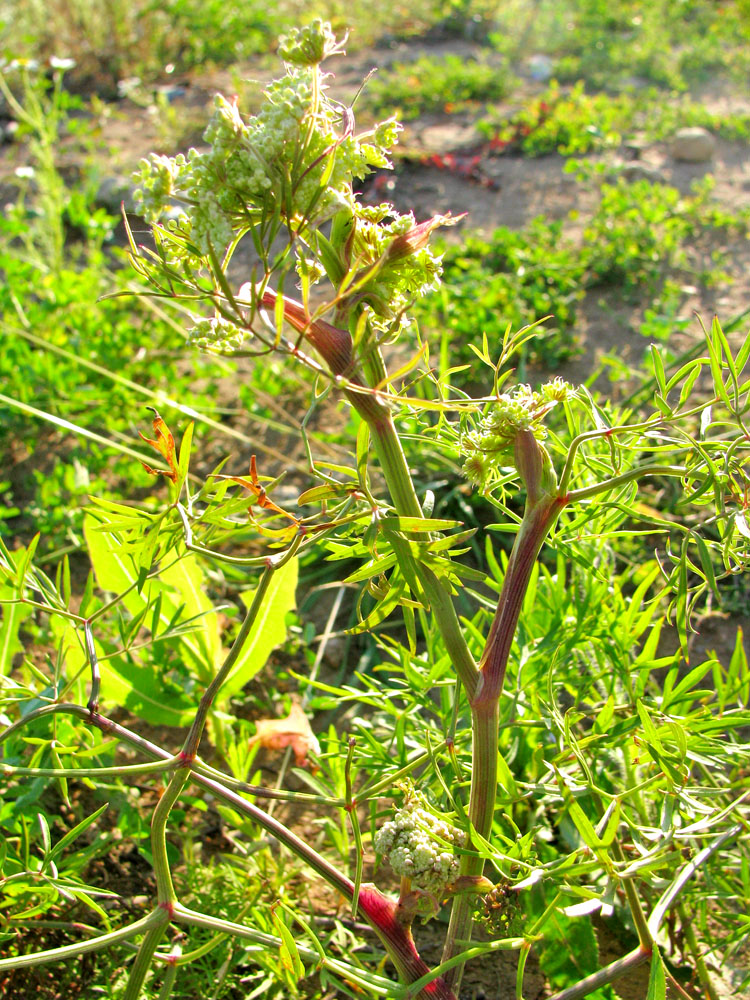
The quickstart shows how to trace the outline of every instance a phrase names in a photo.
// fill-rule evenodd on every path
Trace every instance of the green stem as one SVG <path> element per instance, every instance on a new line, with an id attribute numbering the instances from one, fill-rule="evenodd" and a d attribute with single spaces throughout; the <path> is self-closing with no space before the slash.
<path id="1" fill-rule="evenodd" d="M 171 876 L 166 840 L 166 826 L 172 809 L 190 776 L 189 764 L 186 760 L 179 769 L 174 772 L 152 815 L 151 838 L 153 865 L 157 886 L 157 912 L 164 914 L 162 923 L 150 929 L 142 941 L 129 976 L 123 1000 L 138 1000 L 147 975 L 153 963 L 156 951 L 170 921 L 177 898 Z"/>
<path id="2" fill-rule="evenodd" d="M 164 920 L 163 916 L 157 909 L 146 916 L 124 928 L 101 935 L 91 940 L 31 954 L 0 959 L 0 972 L 11 969 L 26 968 L 77 957 L 119 943 L 153 927 Z"/>
<path id="3" fill-rule="evenodd" d="M 175 984 L 177 973 L 177 964 L 172 961 L 168 961 L 167 966 L 157 1000 L 168 1000 L 172 993 Z"/>
<path id="4" fill-rule="evenodd" d="M 482 837 L 487 839 L 491 831 L 495 805 L 497 781 L 499 698 L 472 708 L 472 765 L 469 816 L 472 827 Z M 473 919 L 473 912 L 469 895 L 463 894 L 454 897 L 449 925 L 442 955 L 442 963 L 449 962 L 468 946 L 471 938 Z M 484 868 L 484 858 L 468 854 L 461 857 L 460 876 L 481 876 Z M 456 993 L 459 989 L 464 967 L 463 963 L 458 963 L 450 968 L 446 974 L 446 982 Z"/>
<path id="5" fill-rule="evenodd" d="M 407 543 L 394 535 L 394 548 L 405 575 L 416 572 L 429 602 L 431 611 L 456 672 L 470 699 L 474 697 L 479 677 L 478 668 L 469 649 L 450 594 L 433 572 L 415 560 Z M 400 516 L 423 517 L 422 512 L 413 484 L 404 453 L 389 410 L 379 404 L 379 412 L 374 417 L 371 406 L 361 409 L 358 401 L 364 397 L 351 393 L 350 399 L 368 425 L 375 450 L 383 472 L 395 509 Z"/>
<path id="6" fill-rule="evenodd" d="M 499 705 L 510 651 L 528 584 L 539 552 L 552 526 L 566 503 L 566 499 L 543 493 L 536 502 L 528 502 L 509 560 L 495 614 L 480 663 L 480 677 L 471 703 L 473 740 L 472 767 L 469 815 L 474 830 L 484 839 L 490 838 L 496 800 L 497 778 Z M 471 903 L 466 895 L 455 896 L 442 961 L 449 961 L 464 948 L 471 938 L 472 918 Z M 460 875 L 481 875 L 484 865 L 483 859 L 465 855 L 462 859 Z M 451 969 L 446 978 L 451 987 L 458 991 L 464 965 L 459 963 Z"/>
<path id="7" fill-rule="evenodd" d="M 702 954 L 693 926 L 693 922 L 683 902 L 678 902 L 676 909 L 681 921 L 681 929 L 695 962 L 698 975 L 701 985 L 708 1000 L 719 1000 L 719 996 L 713 984 Z"/>
<path id="8" fill-rule="evenodd" d="M 240 630 L 226 658 L 202 697 L 194 720 L 183 747 L 182 756 L 192 761 L 196 756 L 210 708 L 223 685 L 226 681 L 235 665 L 245 645 L 248 636 L 256 621 L 264 602 L 274 573 L 293 557 L 303 538 L 301 533 L 296 535 L 290 547 L 284 552 L 267 558 L 264 571 Z"/>
<path id="9" fill-rule="evenodd" d="M 570 479 L 572 476 L 575 463 L 575 458 L 581 445 L 588 441 L 622 434 L 643 432 L 651 427 L 657 425 L 663 421 L 663 417 L 659 415 L 635 424 L 626 424 L 619 426 L 599 429 L 583 432 L 575 437 L 570 444 L 559 480 L 559 491 L 561 495 L 566 493 Z"/>
<path id="10" fill-rule="evenodd" d="M 190 767 L 186 764 L 173 774 L 153 813 L 151 827 L 151 841 L 154 871 L 157 884 L 157 898 L 159 904 L 169 910 L 177 900 L 171 877 L 166 841 L 166 826 L 171 810 L 190 777 Z"/>
<path id="11" fill-rule="evenodd" d="M 640 947 L 568 988 L 553 995 L 549 1000 L 578 1000 L 587 996 L 601 987 L 616 980 L 647 961 L 651 959 L 651 951 Z"/>
<path id="12" fill-rule="evenodd" d="M 631 878 L 624 878 L 620 880 L 625 892 L 631 914 L 639 938 L 640 948 L 650 954 L 653 948 L 653 937 L 649 928 L 648 923 L 633 882 Z M 625 865 L 625 858 L 619 843 L 615 838 L 612 844 L 612 852 L 616 859 L 621 865 Z"/>
<path id="13" fill-rule="evenodd" d="M 168 770 L 179 761 L 179 757 L 172 757 L 162 762 L 151 762 L 140 764 L 95 768 L 35 768 L 21 767 L 4 763 L 0 764 L 0 770 L 6 775 L 42 777 L 51 777 L 80 778 L 89 777 L 96 778 L 113 776 L 124 777 L 135 774 L 145 774 L 156 773 Z"/>
<path id="14" fill-rule="evenodd" d="M 135 960 L 130 972 L 125 990 L 122 996 L 122 1000 L 139 1000 L 146 977 L 154 959 L 154 955 L 159 944 L 166 931 L 170 921 L 165 911 L 161 910 L 165 915 L 163 922 L 149 929 L 142 942 Z"/>
<path id="15" fill-rule="evenodd" d="M 476 696 L 475 703 L 499 700 L 502 693 L 507 662 L 527 588 L 540 550 L 554 523 L 567 502 L 567 498 L 545 495 L 537 502 L 532 504 L 527 502 L 522 521 L 511 552 L 496 611 L 486 642 L 480 665 L 481 677 Z"/>
<path id="16" fill-rule="evenodd" d="M 531 949 L 531 942 L 525 941 L 519 953 L 516 974 L 516 983 L 515 987 L 516 995 L 516 1000 L 523 1000 L 523 983 L 525 970 L 527 962 Z"/>
<path id="17" fill-rule="evenodd" d="M 578 489 L 568 492 L 566 499 L 570 503 L 587 499 L 593 496 L 608 492 L 629 482 L 636 481 L 649 476 L 684 477 L 687 471 L 684 466 L 659 465 L 655 464 L 633 468 L 625 473 L 588 487 Z"/>

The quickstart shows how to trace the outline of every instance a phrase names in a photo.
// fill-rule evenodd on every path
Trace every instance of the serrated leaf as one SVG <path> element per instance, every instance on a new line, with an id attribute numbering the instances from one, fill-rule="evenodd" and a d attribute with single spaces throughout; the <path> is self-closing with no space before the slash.
<path id="1" fill-rule="evenodd" d="M 25 579 L 29 571 L 35 552 L 40 540 L 40 533 L 36 533 L 32 539 L 25 551 L 21 550 L 19 559 L 17 562 L 17 583 L 19 591 L 22 593 L 25 583 Z"/>
<path id="2" fill-rule="evenodd" d="M 49 825 L 45 817 L 42 813 L 37 813 L 37 819 L 40 829 L 43 848 L 44 850 L 45 860 L 49 860 L 49 855 L 51 848 L 51 838 Z"/>
<path id="3" fill-rule="evenodd" d="M 667 392 L 666 387 L 666 381 L 663 361 L 659 349 L 655 344 L 651 344 L 650 349 L 653 372 L 662 397 L 666 397 Z M 666 399 L 662 400 L 666 405 Z M 660 405 L 658 399 L 657 400 L 657 405 Z"/>
<path id="4" fill-rule="evenodd" d="M 442 531 L 460 527 L 462 522 L 453 520 L 434 518 L 426 518 L 399 516 L 387 516 L 380 518 L 379 522 L 384 528 L 407 533 L 420 533 Z"/>
<path id="5" fill-rule="evenodd" d="M 144 583 L 141 573 L 116 536 L 97 531 L 97 522 L 87 516 L 84 520 L 84 533 L 97 582 L 103 591 L 123 595 L 122 604 L 133 617 L 137 616 L 145 604 L 151 604 L 160 592 L 162 596 L 159 621 L 163 629 L 170 627 L 178 610 L 183 608 L 183 616 L 194 621 L 191 633 L 182 636 L 180 640 L 182 650 L 200 676 L 206 678 L 211 674 L 217 662 L 220 646 L 217 621 L 210 602 L 202 591 L 204 576 L 195 556 L 191 553 L 186 554 L 163 570 L 157 579 L 151 579 Z"/>
<path id="6" fill-rule="evenodd" d="M 313 487 L 300 494 L 297 500 L 297 505 L 301 506 L 339 497 L 344 496 L 352 490 L 343 484 L 326 484 L 319 486 Z"/>
<path id="7" fill-rule="evenodd" d="M 738 686 L 738 700 L 741 705 L 750 706 L 750 669 L 744 645 L 743 629 L 738 626 L 735 646 L 729 665 L 729 675 Z"/>
<path id="8" fill-rule="evenodd" d="M 406 593 L 406 583 L 403 578 L 399 577 L 396 582 L 392 583 L 383 599 L 378 602 L 373 610 L 361 621 L 355 626 L 346 630 L 346 634 L 354 635 L 363 633 L 375 627 L 385 620 L 399 604 Z"/>
<path id="9" fill-rule="evenodd" d="M 395 564 L 396 560 L 395 554 L 390 553 L 380 558 L 369 562 L 352 573 L 343 581 L 346 584 L 364 581 L 383 574 Z"/>
<path id="10" fill-rule="evenodd" d="M 304 976 L 305 972 L 294 937 L 289 929 L 276 913 L 272 910 L 274 922 L 281 938 L 280 957 L 282 965 L 295 984 Z"/>
<path id="11" fill-rule="evenodd" d="M 177 485 L 179 487 L 183 484 L 188 474 L 191 448 L 194 429 L 194 422 L 188 424 L 183 436 L 180 446 L 177 467 L 178 474 Z"/>
<path id="12" fill-rule="evenodd" d="M 720 602 L 721 598 L 718 589 L 711 558 L 708 548 L 703 538 L 696 531 L 691 535 L 697 547 L 702 570 L 708 584 L 717 601 Z"/>
<path id="13" fill-rule="evenodd" d="M 50 859 L 53 860 L 61 855 L 68 845 L 78 837 L 102 815 L 108 807 L 107 802 L 93 813 L 80 822 L 73 828 L 66 833 L 52 848 L 49 855 Z"/>

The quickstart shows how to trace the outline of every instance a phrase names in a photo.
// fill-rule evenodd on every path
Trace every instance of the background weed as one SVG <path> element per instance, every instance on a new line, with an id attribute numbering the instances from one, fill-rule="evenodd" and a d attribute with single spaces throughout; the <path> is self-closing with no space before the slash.
<path id="1" fill-rule="evenodd" d="M 399 118 L 411 119 L 430 112 L 452 113 L 466 109 L 467 105 L 501 99 L 508 94 L 514 83 L 506 68 L 499 64 L 487 61 L 478 61 L 448 54 L 442 57 L 423 56 L 410 63 L 397 63 L 381 74 L 377 74 L 368 82 L 365 94 L 365 105 L 373 115 L 380 116 L 388 109 Z"/>

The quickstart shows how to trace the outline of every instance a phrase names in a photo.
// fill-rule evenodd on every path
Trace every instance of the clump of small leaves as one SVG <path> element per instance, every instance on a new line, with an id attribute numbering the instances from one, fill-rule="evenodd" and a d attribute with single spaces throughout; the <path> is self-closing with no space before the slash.
<path id="1" fill-rule="evenodd" d="M 554 152 L 575 156 L 619 145 L 623 133 L 627 131 L 632 112 L 632 103 L 628 98 L 611 96 L 605 93 L 590 95 L 585 92 L 583 82 L 579 82 L 570 90 L 563 90 L 555 80 L 544 93 L 530 100 L 518 111 L 507 117 L 500 117 L 496 111 L 478 123 L 477 128 L 489 141 L 490 149 L 498 153 L 519 152 L 528 156 L 539 156 Z"/>
<path id="2" fill-rule="evenodd" d="M 404 120 L 412 119 L 428 113 L 453 113 L 464 110 L 469 106 L 503 99 L 513 86 L 514 80 L 504 65 L 480 59 L 466 59 L 449 54 L 443 57 L 423 56 L 410 63 L 395 63 L 386 71 L 373 77 L 368 83 L 364 98 L 367 108 L 374 114 L 393 113 L 394 108 L 398 117 Z"/>

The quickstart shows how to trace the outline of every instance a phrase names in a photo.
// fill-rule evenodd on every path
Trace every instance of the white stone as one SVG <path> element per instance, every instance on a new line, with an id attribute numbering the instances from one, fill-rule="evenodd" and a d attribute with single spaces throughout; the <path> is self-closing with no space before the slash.
<path id="1" fill-rule="evenodd" d="M 673 137 L 671 144 L 671 154 L 675 160 L 694 163 L 702 163 L 711 160 L 715 152 L 716 146 L 716 141 L 713 135 L 702 127 L 686 127 L 678 130 Z"/>

